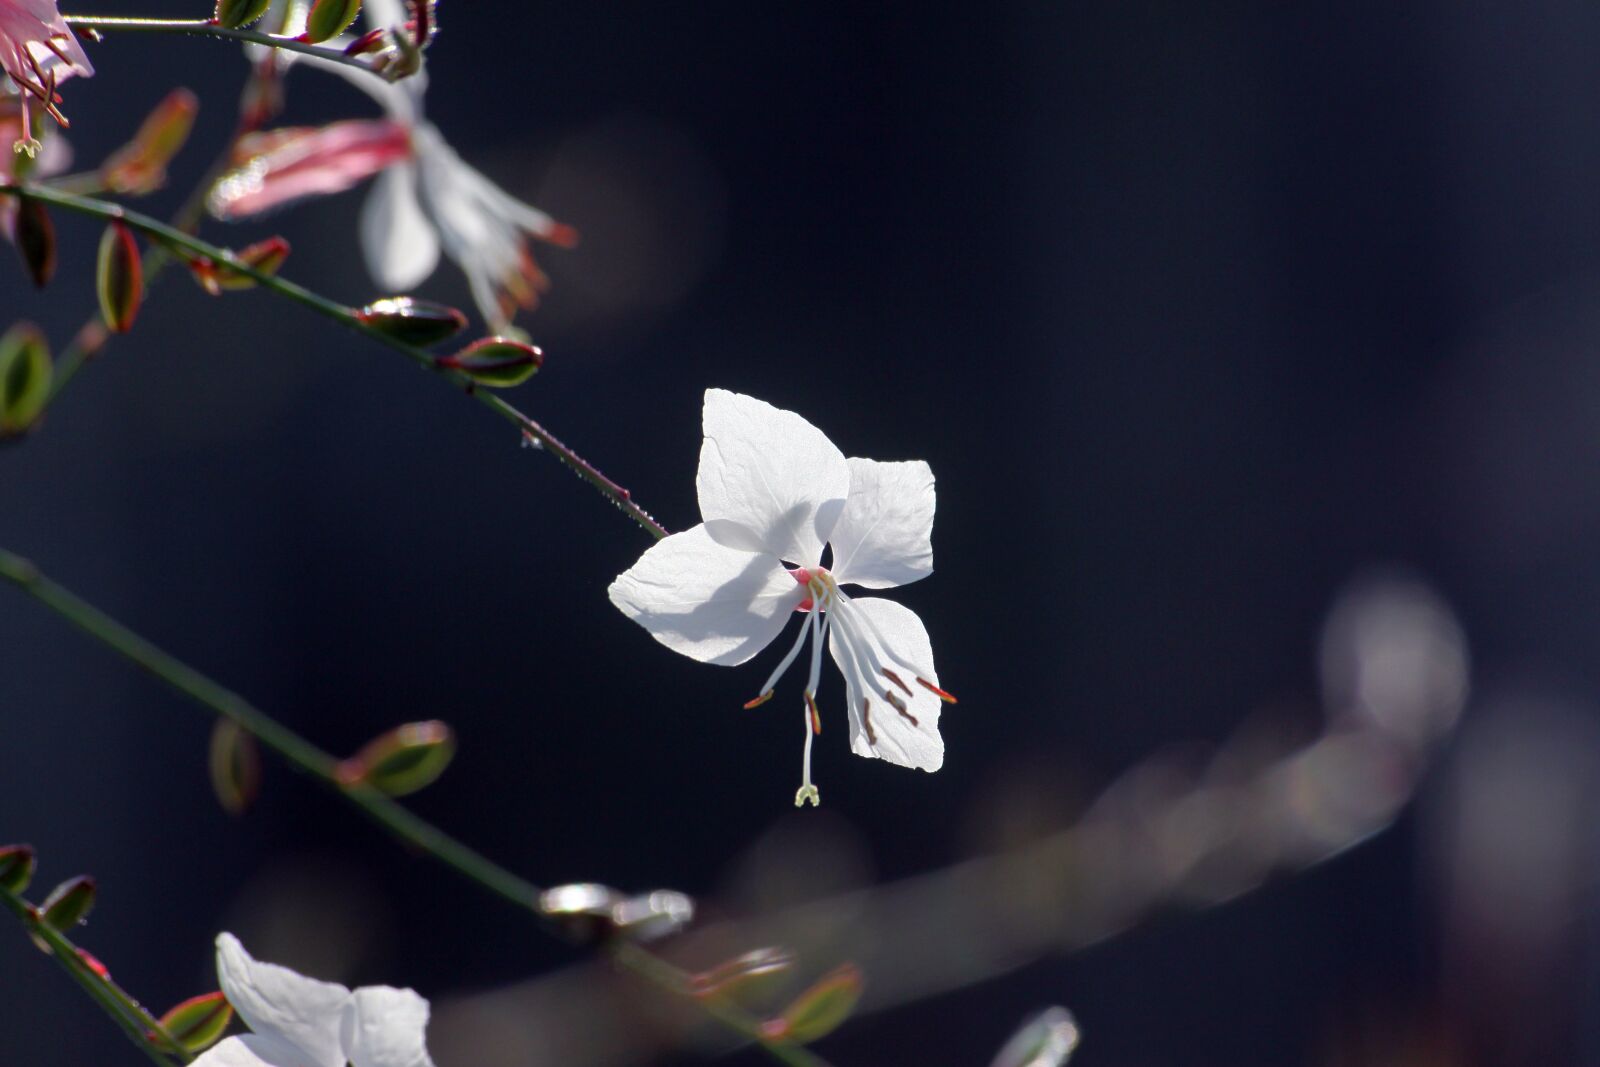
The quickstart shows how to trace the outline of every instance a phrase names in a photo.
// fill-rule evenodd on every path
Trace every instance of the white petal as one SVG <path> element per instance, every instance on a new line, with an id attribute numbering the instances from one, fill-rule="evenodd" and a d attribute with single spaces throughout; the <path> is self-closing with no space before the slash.
<path id="1" fill-rule="evenodd" d="M 247 1034 L 227 1038 L 203 1053 L 192 1063 L 190 1067 L 312 1067 L 312 1063 L 303 1051 L 280 1041 L 254 1034 Z"/>
<path id="2" fill-rule="evenodd" d="M 352 1009 L 347 1015 L 345 1035 L 346 1046 L 352 1067 L 434 1067 L 425 1046 L 425 1032 L 429 1016 L 429 1002 L 412 990 L 380 986 L 358 988 L 353 995 Z"/>
<path id="3" fill-rule="evenodd" d="M 611 601 L 630 618 L 646 628 L 656 640 L 671 649 L 703 662 L 732 666 L 750 659 L 776 636 L 804 595 L 804 590 L 771 554 L 747 552 L 717 544 L 702 525 L 667 537 L 648 549 L 635 565 L 618 577 L 608 590 Z"/>
<path id="4" fill-rule="evenodd" d="M 936 501 L 933 473 L 925 461 L 883 462 L 859 458 L 848 459 L 851 478 L 848 500 L 830 539 L 833 550 L 832 571 L 838 581 L 878 589 L 908 584 L 933 573 L 931 537 Z"/>
<path id="5" fill-rule="evenodd" d="M 363 250 L 369 271 L 380 288 L 395 294 L 413 289 L 428 277 L 437 265 L 440 253 L 439 242 L 432 224 L 425 215 L 417 197 L 415 169 L 409 165 L 396 165 L 388 168 L 379 175 L 362 209 L 360 227 Z"/>
<path id="6" fill-rule="evenodd" d="M 351 995 L 344 986 L 304 977 L 286 967 L 254 960 L 233 935 L 225 932 L 217 937 L 217 967 L 220 986 L 230 1004 L 255 1034 L 276 1043 L 286 1044 L 304 1053 L 305 1062 L 293 1067 L 345 1067 L 346 1057 L 341 1036 L 342 1018 Z"/>
<path id="7" fill-rule="evenodd" d="M 900 604 L 880 598 L 855 598 L 828 609 L 834 614 L 829 641 L 830 652 L 846 679 L 852 751 L 861 756 L 880 758 L 902 766 L 934 771 L 942 767 L 944 748 L 938 729 L 942 700 L 918 683 L 918 677 L 937 687 L 929 636 L 916 614 Z M 883 674 L 891 670 L 903 685 Z M 906 708 L 904 713 L 896 709 L 896 700 Z"/>
<path id="8" fill-rule="evenodd" d="M 704 437 L 697 476 L 697 488 L 702 517 L 719 543 L 754 551 L 768 551 L 796 565 L 811 566 L 820 562 L 822 546 L 831 533 L 848 494 L 850 473 L 845 458 L 824 434 L 800 416 L 750 397 L 718 389 L 706 390 L 703 415 Z"/>

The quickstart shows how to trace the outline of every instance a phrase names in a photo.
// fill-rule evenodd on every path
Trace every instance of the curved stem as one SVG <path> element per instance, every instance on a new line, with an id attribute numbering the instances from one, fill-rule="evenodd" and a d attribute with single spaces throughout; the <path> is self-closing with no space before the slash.
<path id="1" fill-rule="evenodd" d="M 313 56 L 331 62 L 353 67 L 379 77 L 368 64 L 357 58 L 345 55 L 341 49 L 324 47 L 294 38 L 274 35 L 254 30 L 225 28 L 209 20 L 187 20 L 132 17 L 108 17 L 89 15 L 63 15 L 66 24 L 77 29 L 107 32 L 174 34 L 215 38 L 259 45 Z"/>
<path id="2" fill-rule="evenodd" d="M 117 220 L 165 245 L 178 248 L 227 266 L 230 270 L 253 279 L 259 285 L 400 352 L 421 367 L 436 371 L 497 415 L 518 427 L 524 436 L 535 441 L 609 499 L 657 540 L 669 533 L 648 512 L 634 502 L 630 492 L 609 478 L 540 424 L 492 392 L 481 388 L 465 375 L 439 367 L 436 358 L 424 349 L 405 343 L 361 321 L 351 309 L 277 275 L 264 273 L 238 259 L 230 251 L 202 240 L 175 227 L 112 202 L 81 196 L 43 186 L 0 183 L 0 194 L 24 195 L 45 203 L 106 220 Z"/>

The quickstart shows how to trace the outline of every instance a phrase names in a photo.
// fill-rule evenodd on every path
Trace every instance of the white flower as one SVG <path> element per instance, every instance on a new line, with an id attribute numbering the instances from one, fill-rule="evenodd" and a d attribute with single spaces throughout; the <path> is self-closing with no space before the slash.
<path id="1" fill-rule="evenodd" d="M 63 126 L 68 125 L 57 106 L 56 87 L 59 82 L 74 75 L 92 77 L 93 68 L 76 37 L 58 11 L 56 0 L 0 0 L 0 81 L 6 81 L 18 91 L 37 100 L 40 106 Z M 21 137 L 15 141 L 15 150 L 33 155 L 38 149 L 38 142 L 33 140 L 28 109 L 21 112 Z"/>
<path id="2" fill-rule="evenodd" d="M 307 978 L 287 968 L 254 960 L 232 934 L 224 933 L 217 937 L 217 970 L 222 991 L 239 1016 L 250 1026 L 251 1034 L 228 1038 L 201 1055 L 191 1067 L 392 1067 L 434 1067 L 425 1047 L 424 1034 L 429 1014 L 428 1002 L 412 990 L 370 985 L 352 991 L 341 985 Z"/>
<path id="3" fill-rule="evenodd" d="M 806 731 L 802 781 L 795 804 L 820 799 L 810 779 L 810 740 L 822 727 L 816 703 L 823 638 L 846 682 L 851 748 L 856 754 L 933 772 L 944 762 L 938 725 L 941 703 L 955 700 L 938 686 L 928 634 L 915 612 L 886 599 L 848 596 L 841 585 L 880 589 L 906 584 L 932 574 L 931 530 L 936 503 L 933 473 L 924 461 L 887 462 L 845 457 L 826 436 L 799 415 L 740 394 L 714 389 L 706 391 L 697 490 L 703 523 L 659 541 L 610 586 L 610 600 L 666 647 L 700 661 L 724 665 L 742 664 L 770 644 L 796 610 L 807 612 L 794 643 L 748 708 L 770 700 L 776 681 L 797 658 L 809 634 L 813 641 L 805 699 Z M 831 547 L 832 561 L 824 568 L 824 543 Z"/>

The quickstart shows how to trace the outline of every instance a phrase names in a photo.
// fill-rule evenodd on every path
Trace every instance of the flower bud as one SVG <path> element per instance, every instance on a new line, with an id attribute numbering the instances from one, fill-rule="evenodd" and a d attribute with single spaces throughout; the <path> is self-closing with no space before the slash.
<path id="1" fill-rule="evenodd" d="M 455 747 L 454 734 L 444 722 L 428 721 L 401 725 L 372 740 L 354 756 L 340 764 L 337 773 L 341 784 L 368 784 L 389 796 L 400 796 L 418 791 L 438 779 L 453 758 Z"/>
<path id="2" fill-rule="evenodd" d="M 214 21 L 223 28 L 236 29 L 248 26 L 262 17 L 270 6 L 271 0 L 218 0 L 214 14 Z"/>
<path id="3" fill-rule="evenodd" d="M 1072 1015 L 1062 1007 L 1051 1007 L 1032 1018 L 1011 1038 L 992 1062 L 990 1067 L 1060 1067 L 1065 1064 L 1079 1043 L 1080 1033 Z"/>
<path id="4" fill-rule="evenodd" d="M 52 375 L 52 366 L 47 344 L 43 335 L 32 323 L 17 323 L 0 338 L 0 437 L 16 436 L 26 430 L 35 422 L 48 400 Z"/>
<path id="5" fill-rule="evenodd" d="M 12 228 L 13 240 L 22 258 L 25 268 L 36 287 L 43 288 L 53 277 L 57 260 L 56 242 L 53 223 L 43 203 L 37 199 L 23 195 L 19 197 Z"/>
<path id="6" fill-rule="evenodd" d="M 234 254 L 235 258 L 246 265 L 266 275 L 275 275 L 290 254 L 291 248 L 286 239 L 280 236 L 275 236 L 245 247 Z M 214 268 L 215 283 L 222 290 L 242 290 L 257 287 L 256 279 L 231 268 L 227 263 L 215 263 Z"/>
<path id="7" fill-rule="evenodd" d="M 542 365 L 543 353 L 538 347 L 504 337 L 483 338 L 452 356 L 436 358 L 436 366 L 458 371 L 480 384 L 494 388 L 506 388 L 521 384 L 533 375 Z"/>
<path id="8" fill-rule="evenodd" d="M 654 941 L 679 931 L 692 922 L 695 910 L 694 901 L 685 894 L 672 890 L 657 890 L 620 901 L 612 907 L 612 916 L 617 932 L 637 942 Z"/>
<path id="9" fill-rule="evenodd" d="M 538 903 L 538 911 L 576 943 L 590 943 L 608 937 L 615 931 L 614 910 L 625 898 L 617 890 L 595 883 L 576 883 L 549 888 L 541 894 Z"/>
<path id="10" fill-rule="evenodd" d="M 132 140 L 112 154 L 100 167 L 100 176 L 106 187 L 116 193 L 141 194 L 152 192 L 165 182 L 167 166 L 183 146 L 189 136 L 198 107 L 198 101 L 191 91 L 180 88 L 172 91 L 147 116 Z"/>
<path id="11" fill-rule="evenodd" d="M 461 311 L 442 304 L 405 297 L 397 297 L 378 300 L 356 311 L 355 317 L 364 324 L 380 331 L 386 335 L 417 347 L 427 347 L 447 339 L 466 327 L 468 319 Z"/>
<path id="12" fill-rule="evenodd" d="M 719 964 L 709 970 L 690 976 L 690 986 L 694 995 L 700 997 L 721 996 L 756 988 L 765 980 L 788 972 L 796 959 L 790 950 L 765 946 Z"/>
<path id="13" fill-rule="evenodd" d="M 28 845 L 11 845 L 0 847 L 0 888 L 13 894 L 20 894 L 25 891 L 32 878 L 36 863 L 34 848 Z"/>
<path id="14" fill-rule="evenodd" d="M 233 1009 L 221 991 L 189 998 L 167 1011 L 159 1020 L 164 1030 L 189 1054 L 198 1053 L 216 1042 L 226 1030 L 233 1016 Z M 165 1043 L 157 1033 L 151 1032 L 148 1036 L 152 1042 Z"/>
<path id="15" fill-rule="evenodd" d="M 307 15 L 306 29 L 301 38 L 310 43 L 321 43 L 339 34 L 355 20 L 361 9 L 361 0 L 314 0 Z"/>
<path id="16" fill-rule="evenodd" d="M 94 879 L 87 875 L 76 877 L 60 884 L 54 889 L 39 907 L 41 921 L 58 930 L 66 930 L 84 921 L 92 908 L 95 900 L 96 886 Z"/>
<path id="17" fill-rule="evenodd" d="M 141 306 L 143 295 L 142 265 L 137 240 L 125 223 L 117 220 L 108 225 L 100 242 L 97 269 L 97 290 L 102 316 L 108 328 L 114 333 L 126 333 L 131 327 Z"/>
<path id="18" fill-rule="evenodd" d="M 233 815 L 241 815 L 251 806 L 259 793 L 261 780 L 261 762 L 256 739 L 231 719 L 219 718 L 213 728 L 209 749 L 208 769 L 213 791 L 224 810 Z"/>
<path id="19" fill-rule="evenodd" d="M 799 996 L 777 1017 L 763 1024 L 762 1033 L 765 1038 L 787 1043 L 804 1044 L 817 1040 L 834 1030 L 851 1014 L 859 999 L 863 984 L 861 972 L 854 964 L 847 963 L 830 972 Z"/>

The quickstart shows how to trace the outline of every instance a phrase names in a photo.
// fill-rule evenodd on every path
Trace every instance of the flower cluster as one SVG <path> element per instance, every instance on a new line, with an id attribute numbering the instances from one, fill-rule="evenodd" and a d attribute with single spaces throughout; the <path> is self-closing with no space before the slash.
<path id="1" fill-rule="evenodd" d="M 0 0 L 0 67 L 18 91 L 36 101 L 43 110 L 63 126 L 69 125 L 59 109 L 56 88 L 59 82 L 74 75 L 89 77 L 94 71 L 80 43 L 59 13 L 55 0 Z M 33 155 L 39 148 L 33 136 L 29 108 L 22 107 L 20 136 L 14 142 L 17 151 Z"/>

